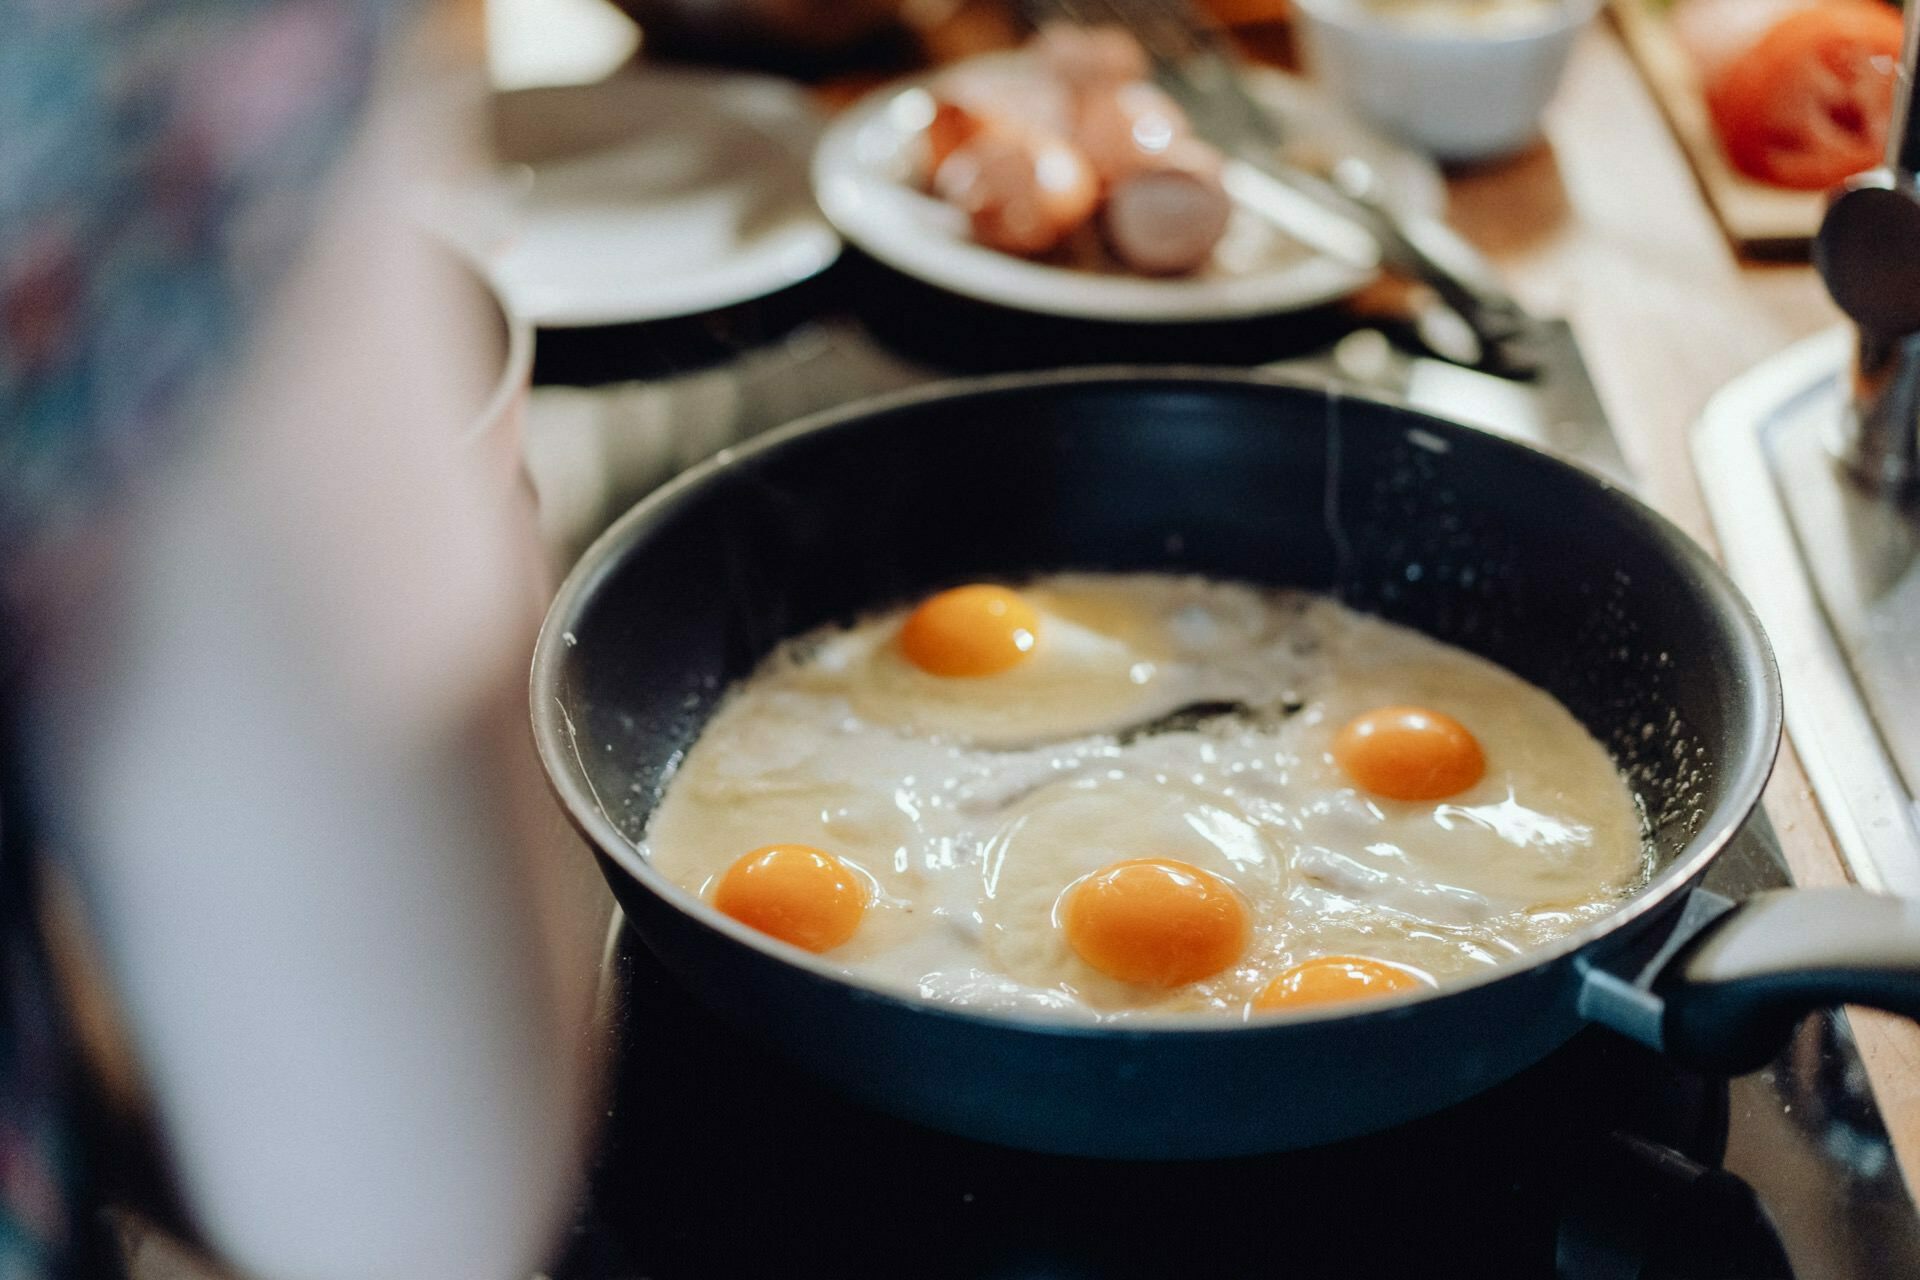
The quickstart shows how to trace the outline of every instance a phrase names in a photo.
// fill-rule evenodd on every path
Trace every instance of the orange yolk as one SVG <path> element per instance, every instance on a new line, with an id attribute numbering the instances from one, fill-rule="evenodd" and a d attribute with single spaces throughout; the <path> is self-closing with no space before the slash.
<path id="1" fill-rule="evenodd" d="M 720 911 L 758 930 L 809 951 L 822 952 L 844 943 L 857 930 L 867 905 L 866 888 L 846 864 L 832 855 L 803 844 L 769 845 L 747 853 L 733 863 L 714 890 L 713 903 Z"/>
<path id="2" fill-rule="evenodd" d="M 1348 723 L 1335 738 L 1332 749 L 1334 760 L 1353 782 L 1370 793 L 1396 800 L 1420 801 L 1443 799 L 1472 787 L 1484 775 L 1485 763 L 1480 745 L 1471 732 L 1449 716 L 1425 708 L 1398 706 L 1371 710 Z"/>
<path id="3" fill-rule="evenodd" d="M 1017 593 L 1002 586 L 978 584 L 958 587 L 934 595 L 918 606 L 907 618 L 900 633 L 901 650 L 911 663 L 930 674 L 946 677 L 979 677 L 1001 673 L 1028 659 L 1036 645 L 1039 619 L 1036 610 Z"/>
<path id="4" fill-rule="evenodd" d="M 1421 979 L 1407 969 L 1363 957 L 1328 956 L 1312 959 L 1289 968 L 1273 979 L 1252 1002 L 1254 1010 L 1265 1011 L 1376 997 L 1423 986 Z"/>
<path id="5" fill-rule="evenodd" d="M 1092 967 L 1122 981 L 1170 989 L 1211 976 L 1231 966 L 1243 953 L 1249 936 L 1249 911 L 1238 894 L 1222 879 L 1188 863 L 1171 859 L 1134 859 L 1115 863 L 1091 875 L 1069 891 L 1063 917 L 1064 933 L 1075 952 Z"/>

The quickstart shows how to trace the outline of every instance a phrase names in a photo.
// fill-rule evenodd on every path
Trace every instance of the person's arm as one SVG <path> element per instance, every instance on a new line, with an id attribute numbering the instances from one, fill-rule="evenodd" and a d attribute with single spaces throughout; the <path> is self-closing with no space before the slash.
<path id="1" fill-rule="evenodd" d="M 49 836 L 76 864 L 189 1206 L 212 1243 L 243 1271 L 261 1276 L 475 1280 L 526 1276 L 550 1248 L 575 1187 L 590 1075 L 590 942 L 599 927 L 590 861 L 576 848 L 527 848 L 528 815 L 509 811 L 533 767 L 520 719 L 535 586 L 526 579 L 528 527 L 459 444 L 492 376 L 479 318 L 447 259 L 402 214 L 420 142 L 380 113 L 315 197 L 313 231 L 268 305 L 234 347 L 232 372 L 118 514 L 112 572 L 43 643 L 29 744 Z"/>

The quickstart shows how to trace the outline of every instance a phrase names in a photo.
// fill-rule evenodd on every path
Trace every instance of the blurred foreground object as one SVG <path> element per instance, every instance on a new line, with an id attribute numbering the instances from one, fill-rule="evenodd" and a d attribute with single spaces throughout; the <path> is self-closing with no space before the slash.
<path id="1" fill-rule="evenodd" d="M 410 182 L 467 140 L 425 126 L 388 87 L 403 80 L 382 6 L 311 3 L 194 6 L 151 42 L 99 27 L 101 63 L 129 62 L 156 137 L 119 138 L 128 154 L 71 148 L 65 182 L 1 173 L 0 230 L 40 229 L 29 268 L 69 266 L 84 290 L 5 280 L 8 319 L 17 326 L 23 298 L 48 356 L 15 343 L 0 364 L 14 499 L 0 562 L 10 667 L 31 698 L 22 754 L 45 847 L 71 859 L 147 1081 L 181 1196 L 212 1247 L 243 1271 L 271 1279 L 524 1277 L 546 1260 L 574 1191 L 594 1093 L 593 987 L 606 895 L 543 789 L 525 725 L 524 667 L 549 584 L 517 447 L 529 352 L 452 257 L 407 221 Z M 24 130 L 57 131 L 75 118 L 0 94 Z M 127 75 L 108 75 L 100 111 L 113 119 Z"/>

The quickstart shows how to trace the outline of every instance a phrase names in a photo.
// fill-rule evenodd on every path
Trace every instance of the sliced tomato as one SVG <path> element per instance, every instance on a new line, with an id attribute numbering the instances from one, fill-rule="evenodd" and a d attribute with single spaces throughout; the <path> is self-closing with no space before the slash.
<path id="1" fill-rule="evenodd" d="M 1901 14 L 1876 0 L 1838 0 L 1789 13 L 1723 67 L 1707 86 L 1707 103 L 1723 145 L 1736 168 L 1766 183 L 1802 189 L 1822 189 L 1880 163 L 1891 113 L 1902 32 Z"/>

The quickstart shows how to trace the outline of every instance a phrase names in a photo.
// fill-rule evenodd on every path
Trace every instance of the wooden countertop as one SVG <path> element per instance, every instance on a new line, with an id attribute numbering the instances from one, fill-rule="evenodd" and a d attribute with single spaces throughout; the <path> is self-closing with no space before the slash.
<path id="1" fill-rule="evenodd" d="M 1842 322 L 1810 266 L 1739 261 L 1720 231 L 1674 138 L 1612 29 L 1602 22 L 1583 38 L 1547 120 L 1545 144 L 1512 162 L 1455 177 L 1450 182 L 1453 221 L 1500 266 L 1523 301 L 1542 312 L 1564 314 L 1571 321 L 1617 435 L 1647 499 L 1707 546 L 1716 544 L 1694 471 L 1688 433 L 1710 396 L 1732 378 L 1790 343 Z M 1872 1011 L 1854 1010 L 1851 1019 L 1910 1190 L 1920 1182 L 1920 1026 Z M 1798 883 L 1837 885 L 1848 879 L 1790 743 L 1783 750 L 1764 801 Z"/>
<path id="2" fill-rule="evenodd" d="M 1692 534 L 1711 544 L 1711 530 L 1692 470 L 1687 431 L 1714 390 L 1786 345 L 1842 320 L 1809 266 L 1742 262 L 1736 257 L 1707 208 L 1680 150 L 1612 30 L 1602 22 L 1583 37 L 1548 116 L 1545 143 L 1513 161 L 1452 178 L 1452 220 L 1500 266 L 1523 301 L 1543 313 L 1566 315 L 1575 329 L 1617 433 L 1647 497 Z"/>

